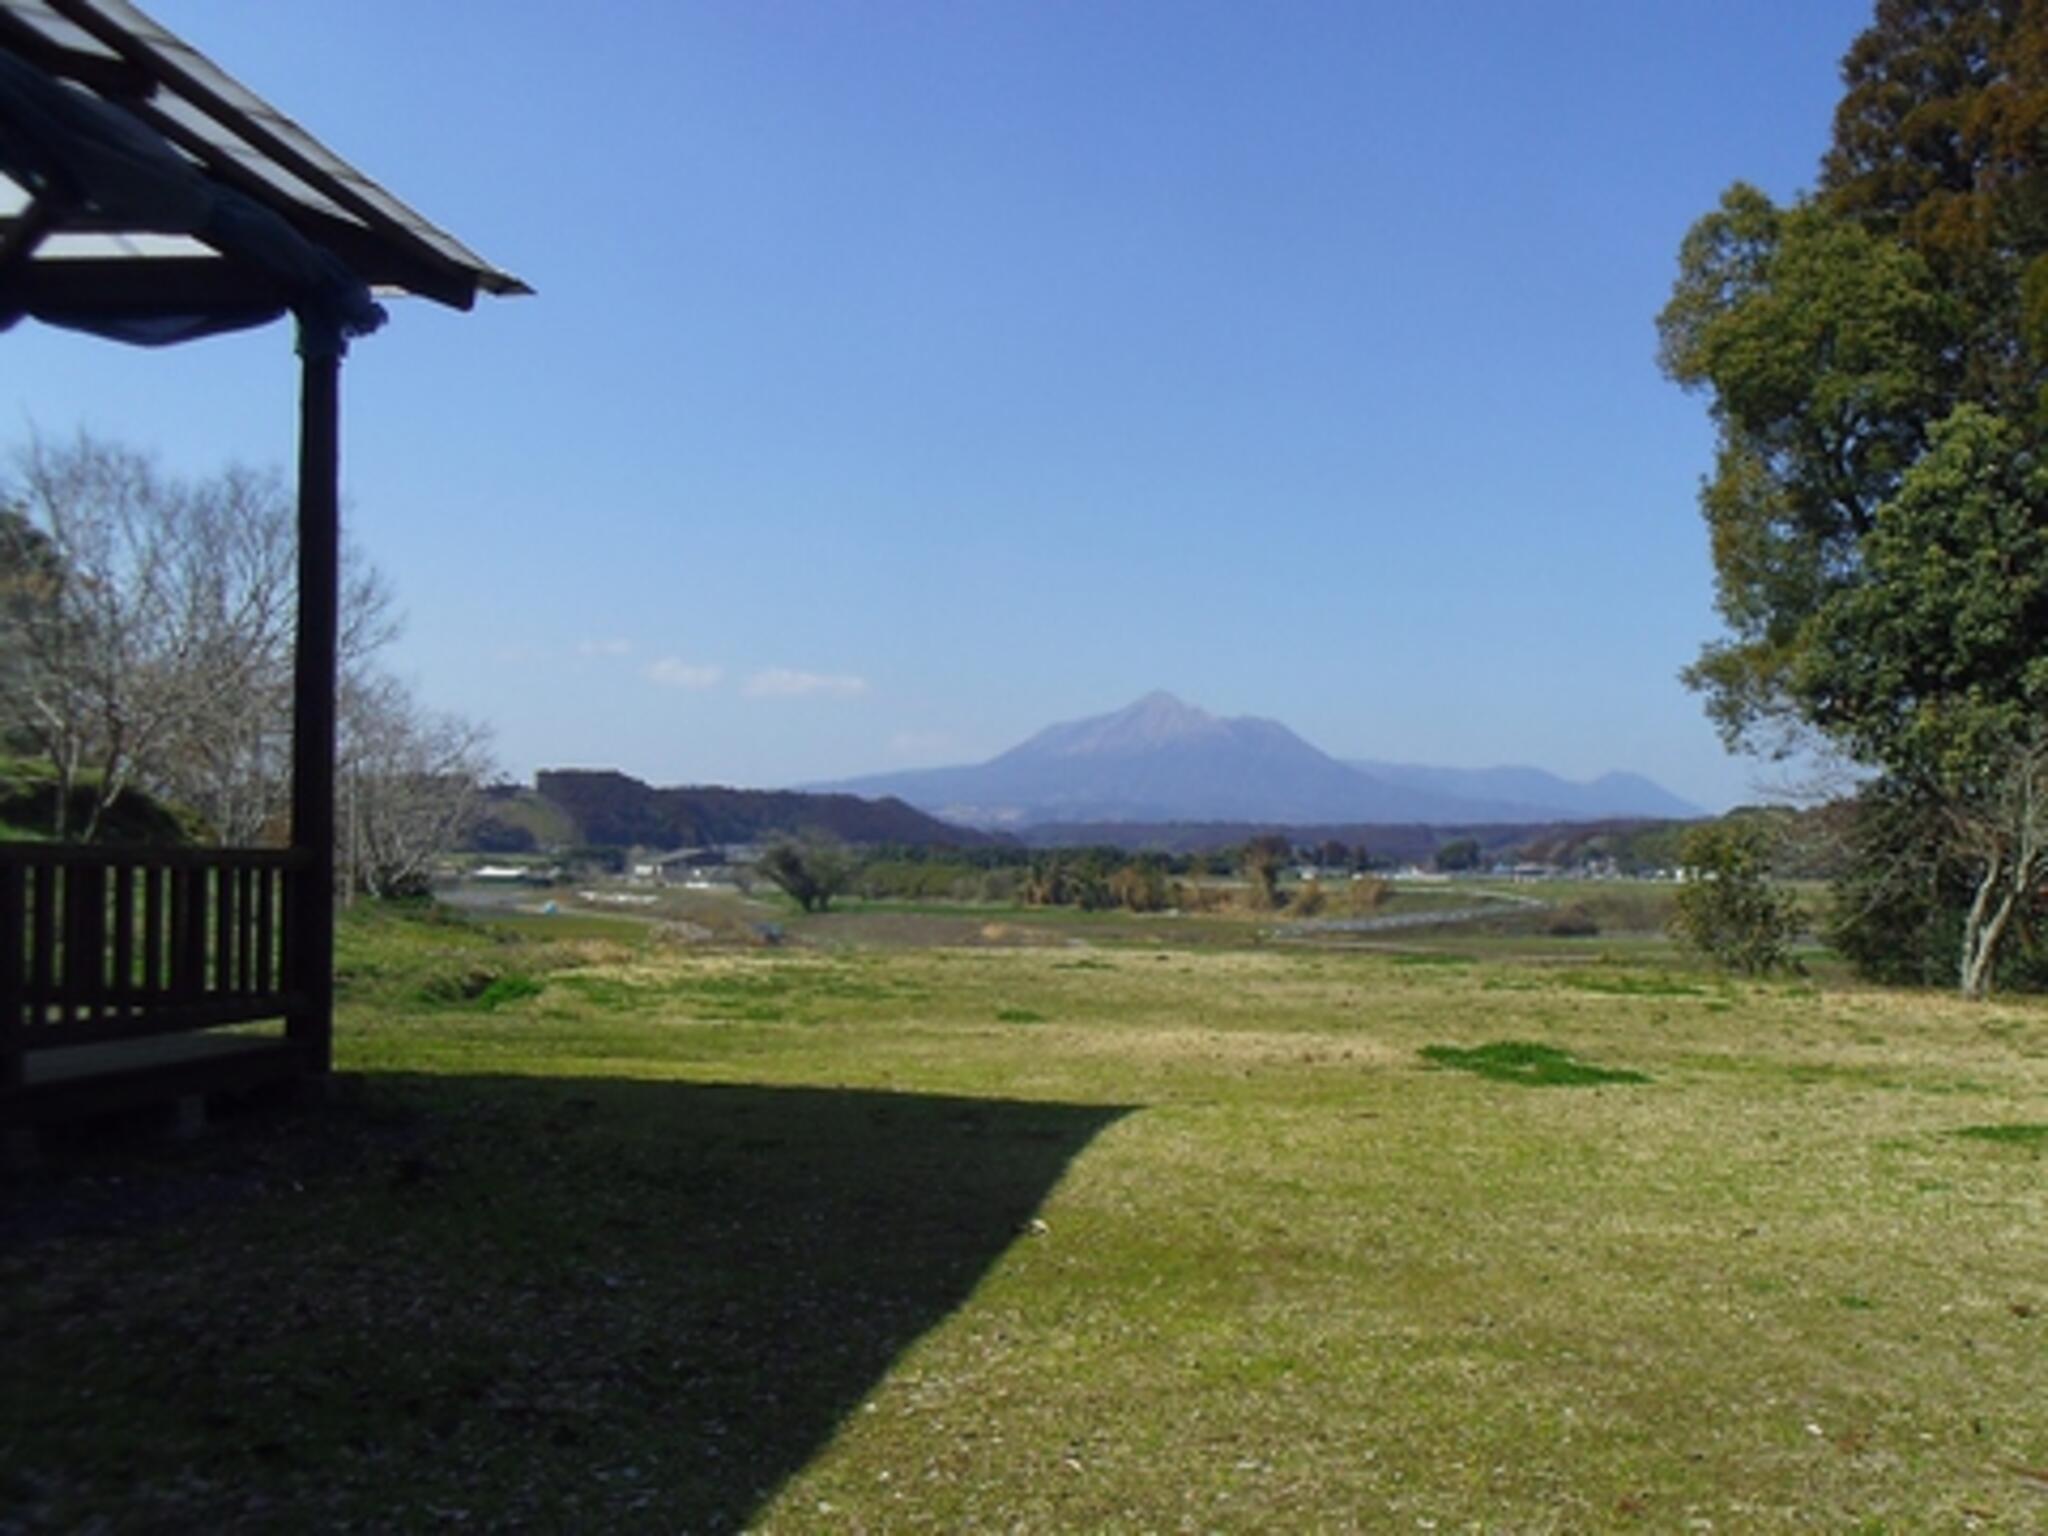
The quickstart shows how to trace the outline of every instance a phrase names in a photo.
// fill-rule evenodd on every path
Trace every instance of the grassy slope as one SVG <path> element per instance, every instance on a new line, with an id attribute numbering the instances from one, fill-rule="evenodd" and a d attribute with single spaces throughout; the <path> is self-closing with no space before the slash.
<path id="1" fill-rule="evenodd" d="M 670 951 L 639 925 L 593 925 L 549 944 L 372 919 L 350 930 L 342 1058 L 361 1086 L 318 1130 L 263 1125 L 164 1163 L 117 1194 L 73 1179 L 69 1228 L 40 1205 L 33 1241 L 0 1247 L 0 1308 L 9 1360 L 0 1502 L 55 1528 L 101 1510 L 141 1519 L 470 1521 L 794 1529 L 1235 1529 L 1940 1528 L 2041 1519 L 2048 1461 L 2048 1147 L 1955 1135 L 1968 1126 L 2048 1123 L 2048 1011 L 1874 992 L 1726 983 L 1676 970 L 1567 959 L 1165 948 L 1160 940 L 980 949 Z M 1650 1082 L 1539 1090 L 1428 1065 L 1423 1046 L 1544 1041 Z"/>
<path id="2" fill-rule="evenodd" d="M 55 770 L 47 761 L 0 756 L 0 841 L 36 841 L 48 839 L 54 823 L 57 800 Z M 192 816 L 163 805 L 142 790 L 130 788 L 103 815 L 99 841 L 117 843 L 179 843 L 198 837 L 203 830 Z M 99 775 L 88 772 L 72 791 L 69 819 L 73 835 L 90 813 Z"/>

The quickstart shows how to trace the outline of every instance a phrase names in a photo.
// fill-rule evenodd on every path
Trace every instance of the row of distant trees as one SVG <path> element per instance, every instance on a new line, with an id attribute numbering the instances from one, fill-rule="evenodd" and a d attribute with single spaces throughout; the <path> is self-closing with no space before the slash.
<path id="1" fill-rule="evenodd" d="M 225 846 L 282 843 L 289 834 L 291 705 L 296 562 L 294 505 L 279 476 L 237 466 L 196 478 L 175 476 L 135 449 L 82 433 L 61 442 L 32 435 L 0 478 L 0 749 L 45 763 L 56 784 L 49 833 L 59 840 L 99 840 L 124 797 L 146 795 L 182 811 L 199 836 Z M 399 628 L 389 588 L 374 568 L 351 551 L 344 563 L 337 771 L 339 861 L 350 891 L 391 895 L 423 887 L 431 859 L 461 839 L 489 763 L 485 732 L 459 717 L 429 711 L 377 659 Z"/>
<path id="2" fill-rule="evenodd" d="M 1331 840 L 1299 847 L 1277 833 L 1217 851 L 1178 854 L 1128 851 L 1111 846 L 1032 850 L 1011 847 L 855 849 L 829 834 L 817 831 L 771 843 L 756 870 L 809 911 L 823 910 L 840 894 L 876 899 L 1018 902 L 1025 905 L 1154 912 L 1228 902 L 1272 911 L 1301 896 L 1283 897 L 1280 887 L 1284 870 L 1304 866 L 1342 873 L 1363 872 L 1370 864 L 1365 848 Z M 1227 880 L 1227 889 L 1202 883 Z M 1374 894 L 1382 889 L 1378 882 L 1367 882 Z"/>

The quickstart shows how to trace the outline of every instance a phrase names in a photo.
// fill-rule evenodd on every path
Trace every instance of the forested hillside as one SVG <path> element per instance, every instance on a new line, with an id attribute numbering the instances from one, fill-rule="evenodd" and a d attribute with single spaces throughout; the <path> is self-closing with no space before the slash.
<path id="1" fill-rule="evenodd" d="M 503 850 L 570 842 L 593 846 L 670 848 L 759 841 L 777 834 L 824 831 L 851 843 L 911 847 L 992 845 L 1005 840 L 936 820 L 894 799 L 867 800 L 852 795 L 750 790 L 711 786 L 657 788 L 615 770 L 542 770 L 533 791 L 500 789 L 494 793 L 478 837 L 479 845 Z"/>

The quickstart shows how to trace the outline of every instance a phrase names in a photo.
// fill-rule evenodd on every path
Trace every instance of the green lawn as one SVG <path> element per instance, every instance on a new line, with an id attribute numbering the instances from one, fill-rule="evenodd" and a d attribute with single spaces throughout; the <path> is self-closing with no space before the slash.
<path id="1" fill-rule="evenodd" d="M 1643 943 L 1468 939 L 1411 950 L 1222 945 L 1203 927 L 1114 921 L 911 945 L 864 912 L 793 926 L 802 942 L 752 950 L 666 944 L 648 924 L 520 930 L 356 915 L 344 935 L 343 1093 L 317 1117 L 250 1116 L 192 1148 L 72 1148 L 0 1196 L 0 1518 L 31 1530 L 262 1527 L 853 1530 L 2031 1530 L 2048 1510 L 2048 1007 L 1708 976 Z"/>

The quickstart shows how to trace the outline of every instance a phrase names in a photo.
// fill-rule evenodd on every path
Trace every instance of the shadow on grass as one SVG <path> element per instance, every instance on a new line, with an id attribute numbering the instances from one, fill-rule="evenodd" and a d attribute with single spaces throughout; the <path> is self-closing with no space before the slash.
<path id="1" fill-rule="evenodd" d="M 866 1404 L 906 1348 L 960 1305 L 1030 1223 L 1072 1160 L 1127 1110 L 851 1091 L 622 1081 L 383 1075 L 357 1080 L 326 1114 L 234 1137 L 127 1182 L 201 1177 L 229 1193 L 160 1218 L 120 1218 L 0 1253 L 0 1345 L 10 1361 L 0 1393 L 0 1505 L 29 1527 L 265 1524 L 684 1529 L 737 1529 Z"/>
<path id="2" fill-rule="evenodd" d="M 1582 1086 L 1650 1082 L 1646 1075 L 1632 1070 L 1603 1068 L 1579 1060 L 1563 1049 L 1535 1043 L 1504 1041 L 1467 1049 L 1443 1045 L 1424 1046 L 1419 1054 L 1434 1065 L 1474 1073 L 1492 1080 L 1532 1087 Z"/>

